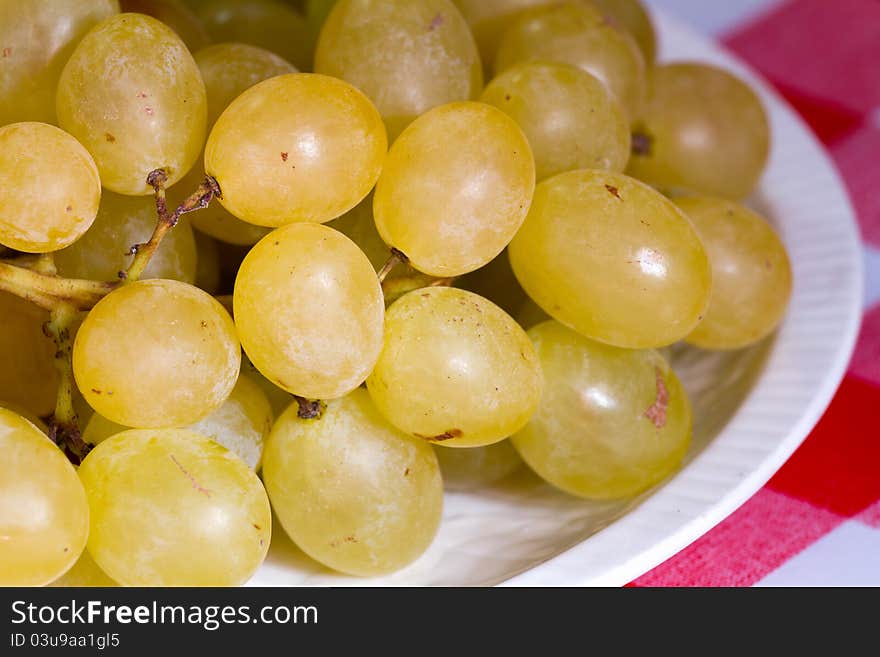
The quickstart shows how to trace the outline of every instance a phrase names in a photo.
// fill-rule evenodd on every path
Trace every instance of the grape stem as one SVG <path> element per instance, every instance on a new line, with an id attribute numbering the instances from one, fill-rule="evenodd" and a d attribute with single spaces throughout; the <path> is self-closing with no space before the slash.
<path id="1" fill-rule="evenodd" d="M 297 414 L 299 418 L 308 420 L 315 419 L 320 419 L 326 409 L 326 403 L 320 400 L 310 400 L 294 394 L 294 398 L 298 405 L 299 409 Z"/>
<path id="2" fill-rule="evenodd" d="M 384 283 L 386 278 L 397 265 L 402 264 L 407 264 L 409 261 L 408 257 L 402 252 L 397 249 L 392 247 L 391 250 L 391 254 L 389 258 L 378 273 L 379 282 Z"/>
<path id="3" fill-rule="evenodd" d="M 116 287 L 116 282 L 103 282 L 79 279 L 68 279 L 40 271 L 40 260 L 35 261 L 31 268 L 23 265 L 17 261 L 0 261 L 0 290 L 11 293 L 30 301 L 50 312 L 59 304 L 71 304 L 80 309 L 85 310 L 89 309 Z"/>

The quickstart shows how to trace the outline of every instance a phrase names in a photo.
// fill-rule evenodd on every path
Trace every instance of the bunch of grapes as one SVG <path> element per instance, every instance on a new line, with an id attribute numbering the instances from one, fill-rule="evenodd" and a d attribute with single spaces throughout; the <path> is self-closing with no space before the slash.
<path id="1" fill-rule="evenodd" d="M 682 342 L 704 349 L 742 349 L 772 334 L 785 314 L 792 276 L 784 245 L 766 220 L 743 204 L 759 181 L 771 144 L 767 117 L 756 94 L 735 76 L 699 62 L 656 63 L 654 26 L 637 0 L 308 0 L 0 0 L 0 584 L 239 585 L 264 562 L 273 533 L 285 532 L 305 553 L 334 570 L 365 577 L 391 573 L 415 561 L 431 544 L 440 524 L 445 490 L 473 490 L 499 480 L 524 464 L 559 490 L 590 500 L 641 494 L 680 468 L 691 438 L 692 407 L 662 348 Z"/>

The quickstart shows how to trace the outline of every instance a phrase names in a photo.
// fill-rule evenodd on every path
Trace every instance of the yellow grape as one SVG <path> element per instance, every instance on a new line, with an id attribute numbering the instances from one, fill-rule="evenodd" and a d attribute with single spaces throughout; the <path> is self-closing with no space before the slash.
<path id="1" fill-rule="evenodd" d="M 382 347 L 384 299 L 375 271 L 367 258 L 350 239 L 329 227 L 317 224 L 293 224 L 272 232 L 254 246 L 242 263 L 235 282 L 234 297 L 234 316 L 243 347 L 250 360 L 266 378 L 291 393 L 312 399 L 331 399 L 345 395 L 364 381 L 376 362 Z"/>
<path id="2" fill-rule="evenodd" d="M 24 121 L 0 127 L 0 244 L 20 251 L 39 253 L 55 251 L 73 243 L 89 229 L 97 213 L 101 196 L 101 182 L 95 162 L 87 151 L 74 137 L 49 124 Z"/>
<path id="3" fill-rule="evenodd" d="M 89 526 L 89 513 L 85 493 L 73 467 L 61 451 L 35 426 L 14 412 L 0 408 L 0 490 L 0 586 L 42 586 L 59 577 L 73 565 L 85 547 Z"/>
<path id="4" fill-rule="evenodd" d="M 633 152 L 629 162 L 628 173 L 656 187 L 666 190 L 687 190 L 701 194 L 743 199 L 754 190 L 766 165 L 769 153 L 771 136 L 768 118 L 761 101 L 749 86 L 727 71 L 704 63 L 680 62 L 656 67 L 652 75 L 652 92 L 640 121 L 634 127 Z"/>
<path id="5" fill-rule="evenodd" d="M 118 279 L 118 272 L 126 269 L 132 258 L 127 254 L 133 245 L 148 242 L 157 224 L 157 212 L 154 199 L 150 197 L 134 197 L 105 192 L 102 197 L 97 216 L 94 223 L 84 236 L 72 245 L 56 253 L 55 260 L 59 274 L 66 277 L 109 281 Z M 194 283 L 197 265 L 196 243 L 192 228 L 185 219 L 166 235 L 151 260 L 142 277 L 147 278 L 167 278 Z"/>
<path id="6" fill-rule="evenodd" d="M 102 20 L 119 12 L 118 0 L 0 0 L 0 125 L 23 121 L 56 122 L 55 97 L 59 77 L 64 66 L 76 45 L 89 29 Z"/>
<path id="7" fill-rule="evenodd" d="M 520 468 L 523 462 L 510 440 L 506 439 L 487 446 L 462 449 L 450 449 L 436 444 L 435 449 L 441 471 L 445 490 L 456 491 L 469 491 L 493 484 L 508 476 Z"/>
<path id="8" fill-rule="evenodd" d="M 500 441 L 521 428 L 534 412 L 541 397 L 542 375 L 534 350 L 526 334 L 509 315 L 488 300 L 468 291 L 445 287 L 429 287 L 410 292 L 393 303 L 386 314 L 384 347 L 380 359 L 367 381 L 368 390 L 378 409 L 393 424 L 407 433 L 449 447 L 476 447 Z"/>
<path id="9" fill-rule="evenodd" d="M 687 214 L 706 248 L 713 273 L 713 293 L 704 318 L 686 338 L 688 342 L 707 349 L 734 349 L 747 346 L 770 334 L 779 324 L 787 309 L 792 289 L 792 270 L 784 244 L 768 222 L 758 214 L 735 202 L 713 197 L 684 197 L 675 199 L 676 204 Z"/>
<path id="10" fill-rule="evenodd" d="M 195 10 L 214 42 L 237 42 L 257 46 L 275 53 L 293 64 L 300 70 L 310 70 L 312 63 L 311 41 L 305 18 L 292 9 L 279 2 L 270 0 L 208 0 L 200 3 Z"/>
<path id="11" fill-rule="evenodd" d="M 265 489 L 255 473 L 237 456 L 212 440 L 183 429 L 128 430 L 101 443 L 86 457 L 78 471 L 86 491 L 91 517 L 88 549 L 98 566 L 114 580 L 125 586 L 236 586 L 246 582 L 264 561 L 271 535 L 271 512 Z"/>
<path id="12" fill-rule="evenodd" d="M 205 88 L 198 69 L 188 49 L 173 30 L 158 20 L 142 14 L 126 13 L 104 20 L 84 37 L 65 66 L 58 85 L 57 109 L 60 125 L 80 140 L 96 160 L 104 187 L 119 194 L 142 195 L 152 193 L 146 177 L 155 169 L 165 168 L 169 186 L 183 177 L 196 161 L 205 137 L 206 105 Z"/>
<path id="13" fill-rule="evenodd" d="M 630 132 L 628 118 L 624 109 L 599 80 L 587 72 L 566 64 L 536 61 L 513 66 L 494 79 L 483 92 L 480 100 L 500 108 L 518 123 L 527 136 L 535 158 L 537 180 L 570 170 L 587 168 L 623 171 L 630 156 Z"/>
<path id="14" fill-rule="evenodd" d="M 339 0 L 323 26 L 315 55 L 315 71 L 347 80 L 365 93 L 374 103 L 385 121 L 390 140 L 394 140 L 411 121 L 431 108 L 447 103 L 477 98 L 482 87 L 482 68 L 474 39 L 466 22 L 450 0 L 388 0 L 381 2 L 366 0 Z"/>
<path id="15" fill-rule="evenodd" d="M 505 31 L 527 10 L 535 7 L 546 6 L 554 3 L 558 0 L 453 0 L 472 29 L 481 57 L 484 68 L 487 74 L 491 73 L 492 66 L 498 46 Z"/>
<path id="16" fill-rule="evenodd" d="M 0 291 L 0 364 L 0 400 L 19 406 L 38 416 L 46 416 L 54 412 L 59 379 L 54 363 L 55 342 L 43 334 L 42 326 L 49 321 L 49 313 L 30 302 L 12 294 Z"/>
<path id="17" fill-rule="evenodd" d="M 184 428 L 216 441 L 236 454 L 254 470 L 259 470 L 265 440 L 271 429 L 274 417 L 272 408 L 266 395 L 252 376 L 242 373 L 228 398 L 205 418 Z M 96 412 L 86 425 L 83 434 L 83 439 L 90 444 L 98 444 L 130 428 L 111 421 Z"/>
<path id="18" fill-rule="evenodd" d="M 648 66 L 652 66 L 656 58 L 657 42 L 657 36 L 651 17 L 640 0 L 588 0 L 602 10 L 606 17 L 625 29 L 633 36 L 641 51 Z"/>
<path id="19" fill-rule="evenodd" d="M 91 310 L 77 333 L 73 351 L 73 368 L 78 387 L 87 401 L 98 413 L 121 425 L 142 428 L 185 426 L 198 421 L 220 406 L 229 395 L 238 377 L 240 362 L 240 347 L 232 320 L 224 308 L 212 297 L 198 288 L 178 281 L 156 279 L 127 284 L 107 295 Z"/>
<path id="20" fill-rule="evenodd" d="M 50 583 L 50 587 L 119 587 L 118 583 L 111 579 L 95 562 L 87 550 L 84 550 L 78 560 L 64 575 Z"/>
<path id="21" fill-rule="evenodd" d="M 265 450 L 263 476 L 274 511 L 288 535 L 308 555 L 330 568 L 354 575 L 372 576 L 390 573 L 410 564 L 430 546 L 440 523 L 443 500 L 442 482 L 436 457 L 427 443 L 406 436 L 387 423 L 374 407 L 366 391 L 358 388 L 343 398 L 330 402 L 319 419 L 299 419 L 296 404 L 282 415 L 275 424 Z"/>
<path id="22" fill-rule="evenodd" d="M 181 39 L 191 52 L 195 52 L 209 45 L 210 39 L 204 26 L 195 13 L 180 0 L 120 0 L 120 7 L 123 12 L 134 12 L 149 15 L 168 25 Z"/>
<path id="23" fill-rule="evenodd" d="M 590 341 L 551 319 L 530 329 L 529 335 L 535 345 L 546 380 L 544 395 L 538 411 L 525 427 L 511 438 L 514 446 L 525 461 L 540 477 L 564 491 L 580 497 L 608 499 L 632 496 L 659 482 L 679 467 L 690 443 L 691 431 L 691 409 L 686 393 L 669 365 L 658 352 L 621 349 Z"/>
<path id="24" fill-rule="evenodd" d="M 195 53 L 194 58 L 200 69 L 207 90 L 208 125 L 210 129 L 229 104 L 243 92 L 257 83 L 272 77 L 297 71 L 292 65 L 278 55 L 258 47 L 239 43 L 224 43 L 211 46 Z M 245 222 L 235 217 L 219 203 L 213 203 L 207 208 L 191 215 L 193 225 L 203 232 L 228 243 L 251 246 L 268 233 L 269 229 Z M 200 161 L 174 189 L 180 191 L 178 202 L 194 191 L 205 178 L 204 164 Z"/>
<path id="25" fill-rule="evenodd" d="M 195 279 L 196 286 L 211 294 L 219 293 L 221 272 L 220 274 L 219 251 L 216 241 L 211 237 L 199 231 L 193 231 L 197 254 L 197 265 Z"/>
<path id="26" fill-rule="evenodd" d="M 607 20 L 599 9 L 588 3 L 570 1 L 537 8 L 523 14 L 510 27 L 503 36 L 494 61 L 495 74 L 499 74 L 517 63 L 538 60 L 556 61 L 581 68 L 602 81 L 627 110 L 630 119 L 638 117 L 644 104 L 647 92 L 647 78 L 644 57 L 632 36 Z"/>
<path id="27" fill-rule="evenodd" d="M 491 105 L 468 101 L 447 104 L 433 109 L 416 119 L 392 145 L 374 195 L 374 215 L 377 228 L 384 241 L 404 253 L 415 268 L 429 275 L 443 277 L 457 276 L 474 270 L 488 263 L 504 249 L 524 220 L 534 192 L 535 178 L 534 159 L 526 136 L 513 119 Z"/>
<path id="28" fill-rule="evenodd" d="M 672 202 L 648 186 L 623 174 L 591 170 L 562 173 L 539 184 L 529 216 L 508 249 L 513 270 L 528 295 L 548 314 L 586 336 L 621 348 L 653 348 L 670 344 L 687 336 L 702 318 L 709 301 L 712 280 L 710 264 L 704 248 L 687 217 Z"/>
<path id="29" fill-rule="evenodd" d="M 280 226 L 294 222 L 325 222 L 339 216 L 359 203 L 372 190 L 381 171 L 387 148 L 386 132 L 378 111 L 364 94 L 343 80 L 317 74 L 291 73 L 260 82 L 243 93 L 223 112 L 209 135 L 205 155 L 206 172 L 217 179 L 223 193 L 222 204 L 236 217 L 260 226 Z"/>

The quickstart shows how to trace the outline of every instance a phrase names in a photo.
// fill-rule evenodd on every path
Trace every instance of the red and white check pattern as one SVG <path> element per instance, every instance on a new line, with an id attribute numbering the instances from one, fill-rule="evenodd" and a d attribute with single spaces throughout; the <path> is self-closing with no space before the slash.
<path id="1" fill-rule="evenodd" d="M 792 0 L 774 4 L 768 12 L 723 34 L 725 44 L 772 82 L 810 124 L 834 158 L 848 186 L 861 226 L 867 270 L 865 315 L 859 341 L 847 375 L 825 415 L 799 449 L 760 491 L 718 526 L 670 559 L 633 582 L 631 586 L 880 586 L 880 0 Z"/>

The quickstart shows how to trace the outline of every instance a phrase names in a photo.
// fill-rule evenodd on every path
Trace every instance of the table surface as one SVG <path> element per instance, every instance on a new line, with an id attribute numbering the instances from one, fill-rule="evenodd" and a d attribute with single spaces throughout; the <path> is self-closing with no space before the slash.
<path id="1" fill-rule="evenodd" d="M 861 226 L 866 276 L 863 325 L 847 374 L 827 411 L 808 438 L 771 480 L 738 510 L 698 540 L 630 585 L 637 586 L 880 586 L 880 312 L 880 144 L 880 0 L 645 0 L 647 4 L 714 36 L 773 83 L 821 138 L 846 182 Z"/>

